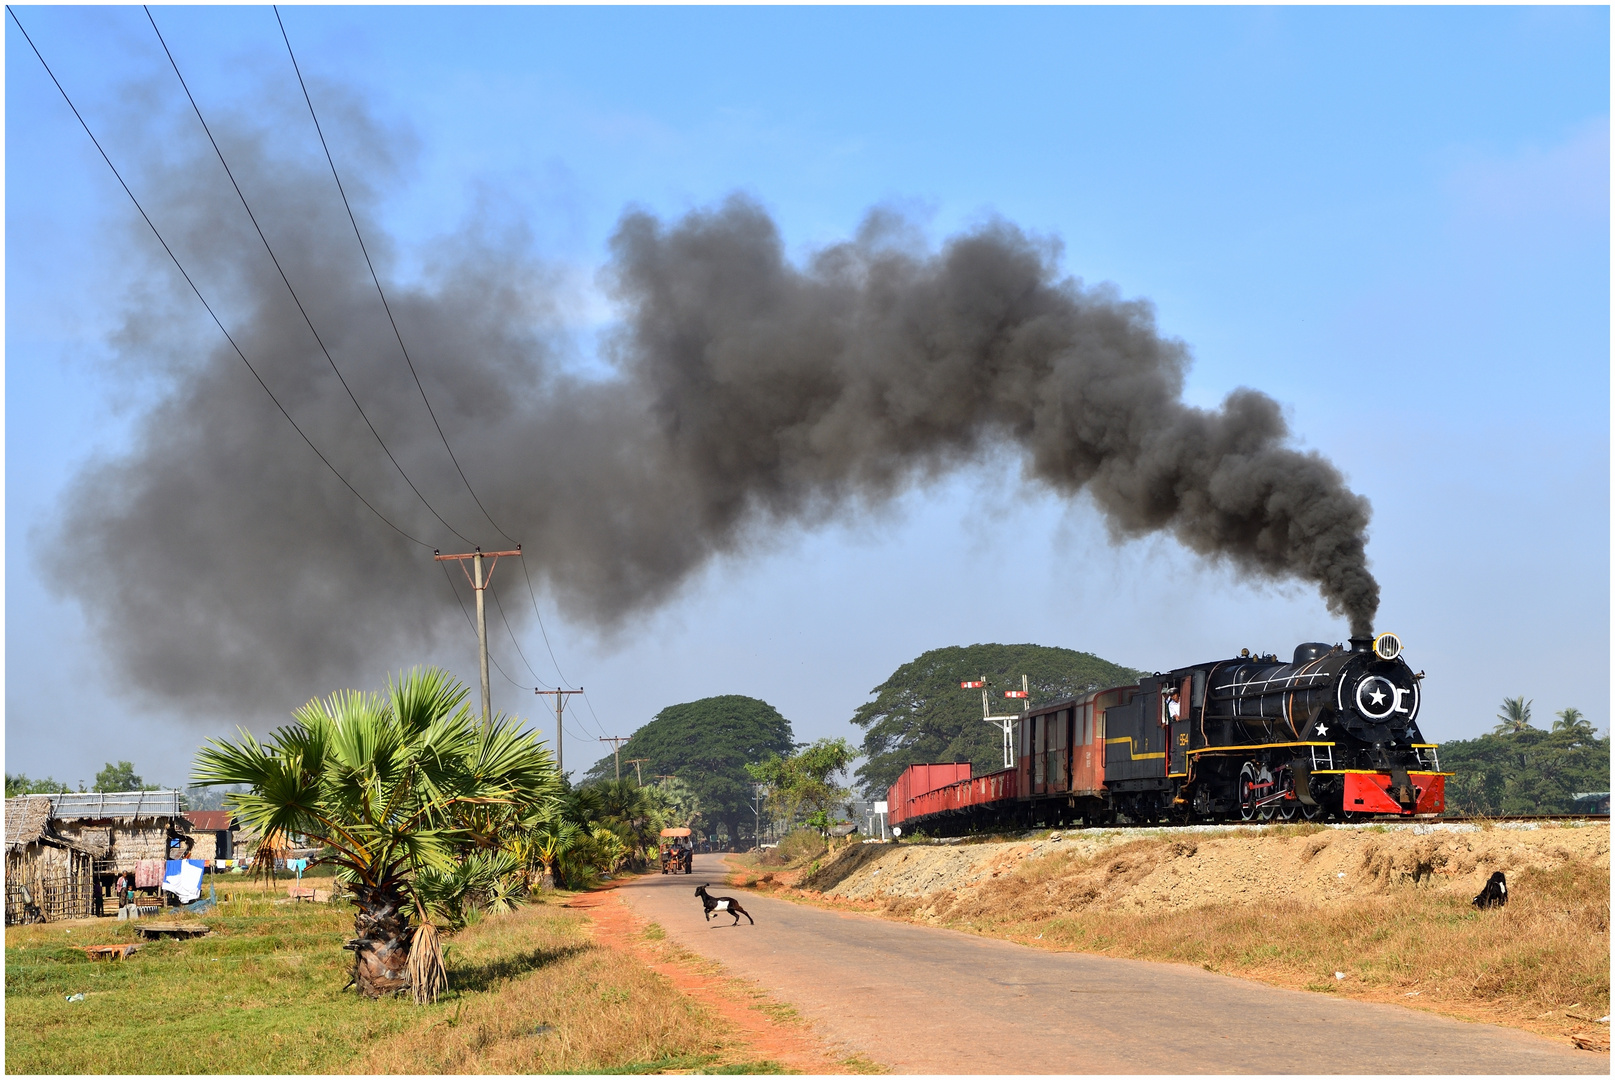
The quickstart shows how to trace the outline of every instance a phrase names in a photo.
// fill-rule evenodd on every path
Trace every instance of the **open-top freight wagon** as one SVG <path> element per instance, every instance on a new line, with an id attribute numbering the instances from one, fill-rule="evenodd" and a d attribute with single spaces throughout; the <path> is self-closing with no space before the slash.
<path id="1" fill-rule="evenodd" d="M 1288 662 L 1244 652 L 1238 657 L 1156 673 L 1132 685 L 1108 688 L 1030 708 L 1015 727 L 1016 765 L 973 778 L 969 763 L 911 765 L 888 792 L 889 822 L 901 830 L 920 828 L 936 836 L 988 829 L 1045 825 L 1336 818 L 1369 815 L 1438 814 L 1444 809 L 1444 780 L 1434 744 L 1425 742 L 1416 723 L 1423 674 L 1408 667 L 1395 634 L 1352 639 L 1347 646 L 1305 642 Z"/>

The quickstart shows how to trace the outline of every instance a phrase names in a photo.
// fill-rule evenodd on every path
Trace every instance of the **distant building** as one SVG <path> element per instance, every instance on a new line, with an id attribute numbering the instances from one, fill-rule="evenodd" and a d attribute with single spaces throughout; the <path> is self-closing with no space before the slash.
<path id="1" fill-rule="evenodd" d="M 1598 814 L 1608 814 L 1610 810 L 1610 792 L 1594 792 L 1576 793 L 1572 795 L 1572 800 L 1578 813 Z"/>
<path id="2" fill-rule="evenodd" d="M 230 859 L 235 858 L 235 825 L 232 812 L 225 810 L 185 811 L 185 817 L 190 823 L 190 835 L 195 842 L 189 857 L 207 860 Z"/>

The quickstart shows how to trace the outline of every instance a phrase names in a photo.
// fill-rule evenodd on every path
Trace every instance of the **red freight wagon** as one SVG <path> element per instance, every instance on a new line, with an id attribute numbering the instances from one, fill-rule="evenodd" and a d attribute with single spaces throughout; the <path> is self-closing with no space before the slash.
<path id="1" fill-rule="evenodd" d="M 904 819 L 900 815 L 913 816 L 913 812 L 904 809 L 913 800 L 935 790 L 969 778 L 971 770 L 970 762 L 955 763 L 939 763 L 915 764 L 908 767 L 889 791 L 888 822 L 896 825 Z"/>
<path id="2" fill-rule="evenodd" d="M 970 811 L 1003 800 L 1014 800 L 1017 788 L 1015 770 L 1005 770 L 971 779 L 969 763 L 944 765 L 914 765 L 904 772 L 888 792 L 888 822 L 900 826 L 907 820 L 935 815 L 950 815 Z M 946 776 L 942 769 L 954 770 L 955 781 L 932 787 L 936 780 Z"/>

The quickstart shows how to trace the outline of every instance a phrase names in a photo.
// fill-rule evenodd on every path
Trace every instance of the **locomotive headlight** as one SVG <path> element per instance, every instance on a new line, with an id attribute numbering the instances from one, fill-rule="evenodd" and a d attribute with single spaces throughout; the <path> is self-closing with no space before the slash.
<path id="1" fill-rule="evenodd" d="M 1403 646 L 1398 636 L 1393 633 L 1383 633 L 1373 638 L 1373 651 L 1380 658 L 1387 661 L 1396 659 L 1402 650 Z"/>

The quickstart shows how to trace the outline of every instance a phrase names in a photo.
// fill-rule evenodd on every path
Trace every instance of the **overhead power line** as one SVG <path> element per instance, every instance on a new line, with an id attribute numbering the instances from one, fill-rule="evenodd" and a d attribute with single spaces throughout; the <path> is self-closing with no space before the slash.
<path id="1" fill-rule="evenodd" d="M 432 545 L 414 536 L 396 524 L 360 493 L 318 448 L 281 403 L 231 335 L 121 175 L 31 38 L 11 7 L 5 8 L 85 132 L 157 240 L 230 345 L 257 382 L 296 432 L 329 470 L 363 505 L 392 530 L 419 546 L 430 549 Z"/>
<path id="2" fill-rule="evenodd" d="M 141 217 L 183 278 L 238 357 L 287 422 L 322 463 L 354 497 L 374 515 L 392 530 L 411 542 L 423 548 L 433 548 L 431 544 L 415 536 L 394 522 L 363 495 L 336 467 L 295 420 L 270 388 L 221 320 L 131 189 L 98 140 L 80 112 L 12 8 L 8 4 L 6 10 L 22 34 L 54 85 Z M 330 354 L 269 243 L 226 161 L 180 71 L 175 59 L 147 7 L 148 19 L 200 123 L 266 250 L 322 352 L 368 428 L 408 486 L 439 522 L 462 539 L 467 539 L 439 514 L 404 471 L 361 406 Z M 371 261 L 337 173 L 300 72 L 297 68 L 295 57 L 287 37 L 286 44 L 317 130 L 347 211 L 374 282 L 376 286 L 418 389 L 449 454 L 469 492 L 493 527 L 504 535 L 509 536 L 490 516 L 464 474 L 439 424 L 405 346 Z M 569 683 L 560 667 L 542 618 L 529 572 L 523 562 L 524 577 L 537 622 L 548 653 L 562 685 Z M 535 680 L 547 687 L 548 683 L 536 674 L 536 671 L 526 657 L 496 594 L 495 601 L 500 610 L 501 617 L 523 663 Z M 445 576 L 468 623 L 475 633 L 475 626 L 445 567 Z M 584 692 L 583 697 L 595 727 L 603 733 L 605 729 L 593 707 L 592 702 Z M 492 662 L 502 676 L 514 686 L 524 686 L 510 677 L 492 656 Z M 284 39 L 286 35 L 284 24 L 280 23 Z M 278 23 L 280 19 L 277 8 L 276 13 Z"/>
<path id="3" fill-rule="evenodd" d="M 524 653 L 503 609 L 496 590 L 490 585 L 488 590 L 494 599 L 495 605 L 520 658 L 532 676 L 542 687 L 549 688 L 550 684 L 537 675 Z"/>
<path id="4" fill-rule="evenodd" d="M 530 573 L 524 560 L 522 567 L 536 619 L 545 644 L 562 686 L 568 685 L 571 681 L 566 678 L 560 668 L 548 636 L 536 598 L 536 590 L 532 584 Z M 595 726 L 602 736 L 606 730 L 594 709 L 589 695 L 585 692 L 582 696 Z"/>
<path id="5" fill-rule="evenodd" d="M 273 9 L 300 86 L 344 206 L 354 230 L 361 251 L 407 365 L 443 444 L 461 479 L 481 512 L 496 531 L 512 542 L 517 541 L 494 521 L 472 486 L 450 445 L 426 393 L 405 344 L 382 287 L 343 186 L 292 47 L 277 4 Z"/>
<path id="6" fill-rule="evenodd" d="M 204 131 L 270 258 L 322 353 L 367 427 L 399 474 L 425 507 L 445 528 L 468 544 L 474 543 L 452 526 L 431 504 L 402 467 L 368 416 L 334 360 L 274 252 L 212 133 L 148 7 L 143 4 L 143 9 Z"/>

